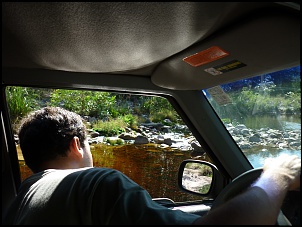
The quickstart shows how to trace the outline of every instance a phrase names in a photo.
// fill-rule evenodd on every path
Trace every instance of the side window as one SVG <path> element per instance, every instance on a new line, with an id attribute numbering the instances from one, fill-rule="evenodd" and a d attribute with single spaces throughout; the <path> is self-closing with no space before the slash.
<path id="1" fill-rule="evenodd" d="M 21 119 L 29 112 L 45 106 L 59 106 L 75 112 L 81 115 L 88 129 L 90 145 L 95 167 L 107 167 L 119 170 L 143 187 L 147 189 L 153 198 L 169 198 L 177 202 L 201 199 L 200 197 L 181 192 L 177 185 L 177 174 L 179 165 L 183 160 L 192 158 L 211 162 L 204 150 L 169 102 L 164 97 L 149 96 L 82 90 L 48 89 L 10 86 L 6 90 L 10 115 L 15 137 L 22 180 L 32 174 L 25 163 L 18 142 L 17 132 Z"/>
<path id="2" fill-rule="evenodd" d="M 301 157 L 301 83 L 300 66 L 257 76 L 251 78 L 237 81 L 208 89 L 203 91 L 208 100 L 227 129 L 234 140 L 241 149 L 243 153 L 255 168 L 262 166 L 266 158 L 278 156 L 283 153 L 291 154 L 295 154 Z"/>

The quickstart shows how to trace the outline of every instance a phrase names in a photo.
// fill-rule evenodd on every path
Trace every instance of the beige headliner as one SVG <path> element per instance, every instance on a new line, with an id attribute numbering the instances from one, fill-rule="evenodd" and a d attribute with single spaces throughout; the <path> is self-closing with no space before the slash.
<path id="1" fill-rule="evenodd" d="M 73 72 L 130 74 L 148 76 L 155 85 L 169 89 L 192 90 L 210 87 L 222 82 L 229 82 L 233 80 L 288 67 L 300 65 L 300 11 L 289 7 L 283 10 L 280 4 L 255 2 L 144 2 L 63 2 L 50 3 L 38 2 L 31 3 L 25 2 L 2 2 L 2 68 L 22 68 L 45 69 Z M 218 46 L 230 53 L 227 57 L 215 61 L 202 66 L 193 67 L 184 62 L 183 58 L 204 50 L 212 46 Z M 239 60 L 248 66 L 224 74 L 220 76 L 214 76 L 203 71 L 207 68 L 224 64 L 233 60 Z M 240 17 L 239 22 L 233 22 Z"/>

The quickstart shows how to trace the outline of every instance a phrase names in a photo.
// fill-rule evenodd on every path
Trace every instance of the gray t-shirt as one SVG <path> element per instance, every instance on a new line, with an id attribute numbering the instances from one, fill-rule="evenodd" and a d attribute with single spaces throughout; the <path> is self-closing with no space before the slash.
<path id="1" fill-rule="evenodd" d="M 33 175 L 22 182 L 17 198 L 13 203 L 8 212 L 7 217 L 2 224 L 58 224 L 62 225 L 67 224 L 142 224 L 162 224 L 177 225 L 190 224 L 198 218 L 198 215 L 191 214 L 178 210 L 172 210 L 163 206 L 152 200 L 148 192 L 122 173 L 114 169 L 106 168 L 83 168 L 79 169 L 74 169 L 60 170 L 50 169 Z"/>

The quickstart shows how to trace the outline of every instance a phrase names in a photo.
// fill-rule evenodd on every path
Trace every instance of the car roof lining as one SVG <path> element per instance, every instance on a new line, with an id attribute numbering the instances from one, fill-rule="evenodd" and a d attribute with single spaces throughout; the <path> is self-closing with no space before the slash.
<path id="1" fill-rule="evenodd" d="M 278 12 L 268 13 L 264 11 L 255 17 L 245 19 L 242 23 L 225 29 L 217 34 L 214 34 L 201 42 L 171 57 L 162 63 L 153 74 L 151 78 L 153 83 L 159 86 L 171 89 L 184 90 L 199 90 L 238 80 L 268 73 L 300 65 L 300 19 L 295 15 L 288 16 L 288 13 Z M 185 62 L 183 59 L 194 54 L 210 49 L 212 47 L 218 47 L 229 54 L 226 56 L 205 64 L 197 66 L 193 66 Z M 221 74 L 210 73 L 207 71 L 213 68 L 221 70 L 216 72 Z"/>
<path id="2" fill-rule="evenodd" d="M 213 2 L 209 4 L 205 2 L 116 2 L 103 2 L 102 4 L 94 2 L 23 2 L 2 2 L 2 68 L 48 69 L 53 73 L 60 71 L 85 73 L 104 74 L 133 75 L 150 77 L 152 82 L 158 86 L 169 89 L 189 90 L 202 89 L 214 86 L 221 82 L 221 78 L 206 74 L 203 70 L 207 67 L 217 66 L 235 58 L 248 66 L 223 75 L 223 81 L 228 82 L 238 79 L 289 67 L 298 65 L 300 61 L 300 19 L 299 10 L 294 10 L 287 6 L 285 11 L 281 5 L 270 2 Z M 183 58 L 206 49 L 212 46 L 218 46 L 228 51 L 231 55 L 200 67 L 192 67 L 182 61 Z M 257 35 L 253 36 L 242 31 L 247 30 L 249 25 Z M 243 19 L 239 25 L 232 22 L 239 17 Z M 262 23 L 262 18 L 266 18 L 267 24 Z M 277 25 L 275 19 L 281 21 Z M 263 53 L 270 53 L 268 57 Z"/>
<path id="3" fill-rule="evenodd" d="M 227 17 L 222 12 L 232 10 L 239 3 L 218 4 L 211 5 L 199 3 L 184 3 L 180 2 L 166 3 L 150 3 L 146 2 L 132 3 L 88 3 L 84 2 L 66 3 L 22 3 L 3 3 L 2 14 L 2 28 L 4 58 L 4 65 L 10 67 L 26 67 L 22 60 L 29 60 L 26 64 L 29 68 L 38 67 L 56 70 L 94 73 L 121 72 L 144 68 L 160 61 L 186 48 L 205 36 L 211 30 L 218 26 L 221 17 Z M 19 56 L 19 47 L 22 52 L 27 54 L 26 58 Z"/>

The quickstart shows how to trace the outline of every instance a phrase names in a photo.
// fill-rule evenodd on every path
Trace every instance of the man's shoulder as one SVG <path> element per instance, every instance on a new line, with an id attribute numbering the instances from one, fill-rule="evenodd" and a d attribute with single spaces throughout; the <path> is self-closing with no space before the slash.
<path id="1" fill-rule="evenodd" d="M 120 184 L 131 186 L 131 187 L 136 186 L 136 183 L 127 176 L 118 170 L 112 168 L 100 167 L 85 167 L 87 168 L 67 169 L 50 169 L 46 170 L 36 176 L 34 181 L 40 184 L 55 184 L 58 182 L 65 185 L 71 184 L 74 185 L 82 184 L 87 185 L 91 185 L 102 184 L 105 182 L 109 182 L 111 183 L 116 182 L 120 182 Z"/>
<path id="2" fill-rule="evenodd" d="M 83 177 L 88 178 L 92 178 L 94 177 L 106 179 L 104 178 L 128 178 L 127 176 L 118 170 L 112 168 L 100 167 L 86 167 L 88 168 L 83 168 L 75 169 L 68 171 L 67 169 L 67 175 L 81 178 Z M 57 174 L 61 174 L 60 172 Z"/>

